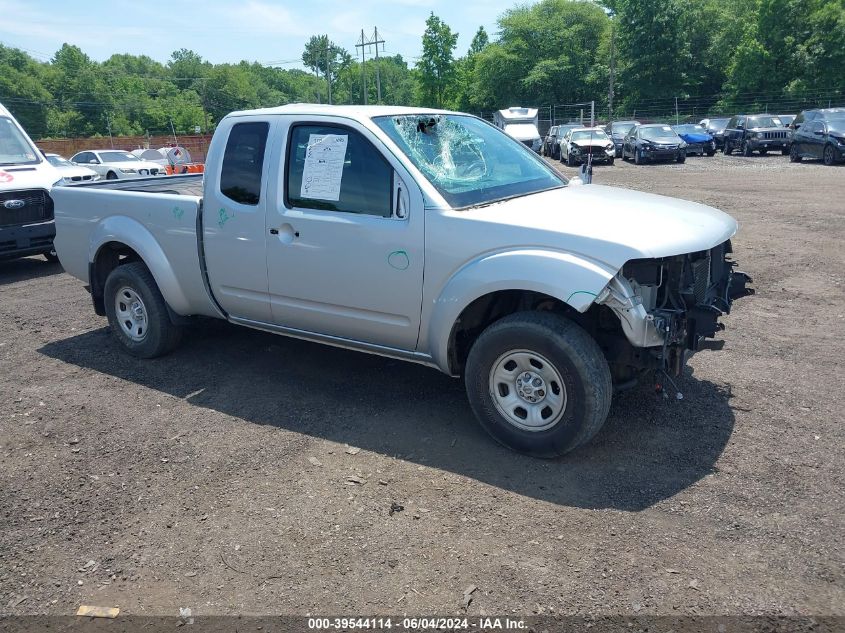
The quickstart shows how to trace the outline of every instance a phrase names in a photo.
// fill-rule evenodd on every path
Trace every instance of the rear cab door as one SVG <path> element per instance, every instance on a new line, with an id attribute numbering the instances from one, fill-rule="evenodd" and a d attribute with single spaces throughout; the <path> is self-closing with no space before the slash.
<path id="1" fill-rule="evenodd" d="M 265 218 L 268 207 L 268 185 L 273 153 L 278 152 L 281 142 L 279 117 L 255 114 L 225 118 L 218 127 L 209 154 L 205 179 L 202 219 L 202 245 L 209 286 L 218 304 L 229 316 L 264 323 L 272 321 L 268 291 Z"/>

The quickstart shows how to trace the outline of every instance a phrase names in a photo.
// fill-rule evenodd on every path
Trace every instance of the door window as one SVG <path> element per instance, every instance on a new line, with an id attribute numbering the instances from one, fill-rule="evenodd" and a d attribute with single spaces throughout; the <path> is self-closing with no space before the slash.
<path id="1" fill-rule="evenodd" d="M 254 206 L 260 203 L 263 163 L 269 126 L 268 122 L 248 122 L 235 124 L 229 134 L 222 164 L 220 188 L 222 194 L 236 203 Z"/>
<path id="2" fill-rule="evenodd" d="M 358 132 L 344 127 L 320 125 L 297 125 L 292 128 L 287 157 L 286 200 L 289 206 L 313 209 L 390 217 L 392 213 L 393 170 L 378 150 Z"/>

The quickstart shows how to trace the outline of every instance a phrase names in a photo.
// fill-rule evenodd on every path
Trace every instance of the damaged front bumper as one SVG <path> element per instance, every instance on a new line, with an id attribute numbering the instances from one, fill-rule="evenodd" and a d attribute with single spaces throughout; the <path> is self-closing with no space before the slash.
<path id="1" fill-rule="evenodd" d="M 753 280 L 745 273 L 735 269 L 736 265 L 729 257 L 732 248 L 729 240 L 709 250 L 670 257 L 629 261 L 596 298 L 596 304 L 605 306 L 614 312 L 630 345 L 636 348 L 647 348 L 650 354 L 638 356 L 641 369 L 661 369 L 679 375 L 682 371 L 687 354 L 708 347 L 719 347 L 710 340 L 724 327 L 718 318 L 730 312 L 733 300 L 755 293 L 748 285 Z"/>

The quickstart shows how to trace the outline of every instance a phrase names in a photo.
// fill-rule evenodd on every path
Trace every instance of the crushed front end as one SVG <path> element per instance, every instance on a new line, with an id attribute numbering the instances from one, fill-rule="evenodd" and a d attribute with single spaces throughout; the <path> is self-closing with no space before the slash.
<path id="1" fill-rule="evenodd" d="M 617 318 L 625 340 L 610 335 L 612 328 L 604 328 L 604 335 L 597 333 L 617 382 L 622 382 L 645 370 L 657 370 L 673 375 L 681 375 L 688 354 L 706 348 L 719 348 L 721 342 L 709 341 L 724 327 L 718 318 L 730 312 L 733 300 L 755 292 L 747 285 L 752 281 L 747 274 L 735 269 L 736 265 L 731 259 L 732 248 L 729 240 L 712 249 L 664 258 L 631 260 L 597 297 L 595 303 L 603 309 L 604 322 L 608 317 L 608 309 Z"/>

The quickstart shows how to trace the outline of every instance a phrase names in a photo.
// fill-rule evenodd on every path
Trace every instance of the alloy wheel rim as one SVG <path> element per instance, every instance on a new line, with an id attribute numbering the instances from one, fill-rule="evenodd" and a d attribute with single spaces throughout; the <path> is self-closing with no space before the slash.
<path id="1" fill-rule="evenodd" d="M 550 361 L 538 353 L 528 350 L 514 350 L 501 355 L 493 364 L 489 376 L 489 390 L 497 411 L 512 425 L 522 430 L 533 432 L 544 431 L 556 425 L 561 419 L 566 408 L 567 400 L 566 388 L 559 372 Z"/>
<path id="2" fill-rule="evenodd" d="M 115 314 L 122 331 L 133 341 L 140 342 L 146 337 L 148 329 L 148 314 L 142 298 L 132 287 L 124 286 L 119 289 L 115 296 Z"/>

